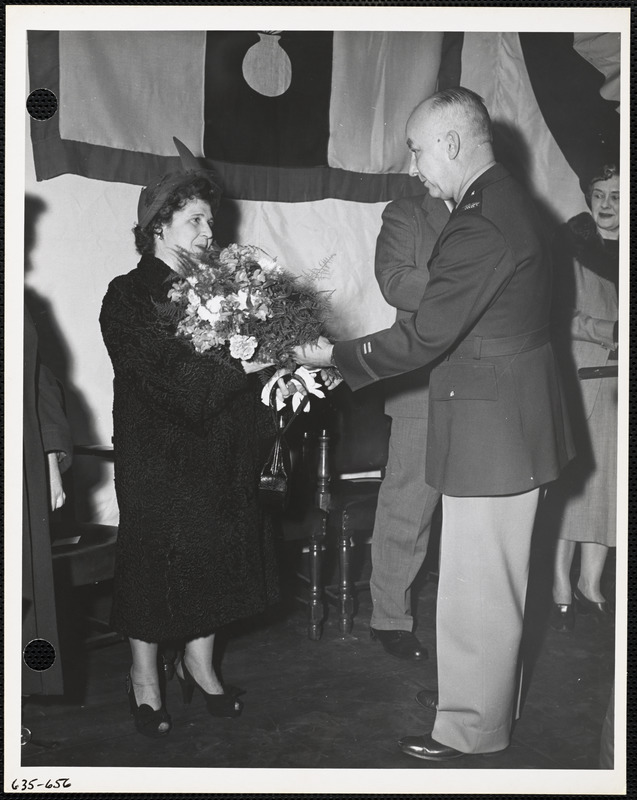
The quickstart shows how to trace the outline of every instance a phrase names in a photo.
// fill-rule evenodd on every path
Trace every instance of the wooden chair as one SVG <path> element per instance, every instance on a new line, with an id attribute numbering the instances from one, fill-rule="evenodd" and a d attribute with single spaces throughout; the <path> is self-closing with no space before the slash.
<path id="1" fill-rule="evenodd" d="M 58 524 L 55 525 L 55 536 L 52 547 L 52 556 L 55 581 L 59 593 L 67 595 L 80 587 L 100 584 L 113 578 L 114 570 L 117 533 L 117 526 L 77 521 L 73 498 L 73 487 L 71 486 L 68 493 L 71 497 Z M 85 638 L 84 643 L 86 647 L 95 647 L 119 641 L 124 638 L 111 630 L 107 622 L 89 615 L 84 615 L 84 624 L 96 632 Z M 75 446 L 74 451 L 74 467 L 76 471 L 83 457 L 87 456 L 109 462 L 113 461 L 113 448 L 108 446 Z"/>
<path id="2" fill-rule="evenodd" d="M 369 586 L 366 581 L 353 582 L 351 574 L 351 554 L 355 539 L 372 533 L 379 489 L 386 465 L 391 422 L 383 412 L 384 400 L 381 389 L 373 387 L 354 393 L 343 383 L 323 402 L 314 417 L 309 417 L 302 435 L 301 452 L 294 469 L 295 479 L 293 485 L 296 503 L 283 521 L 284 536 L 287 540 L 305 538 L 308 543 L 309 569 L 307 574 L 296 573 L 308 587 L 308 599 L 302 599 L 308 606 L 308 637 L 313 640 L 320 640 L 325 614 L 325 600 L 334 602 L 339 616 L 339 630 L 343 635 L 351 632 L 353 625 L 355 592 Z M 324 554 L 331 539 L 335 541 L 338 555 L 338 584 L 324 585 Z"/>
<path id="3" fill-rule="evenodd" d="M 328 524 L 328 536 L 335 536 L 338 552 L 338 586 L 326 586 L 326 592 L 337 604 L 339 629 L 342 634 L 350 633 L 353 626 L 355 592 L 369 586 L 368 581 L 354 581 L 351 574 L 352 560 L 352 548 L 358 539 L 369 542 L 373 529 L 379 491 L 387 462 L 391 421 L 384 413 L 384 396 L 381 388 L 376 385 L 355 393 L 351 392 L 344 384 L 336 390 L 333 402 L 334 415 L 330 439 L 331 458 L 327 460 L 331 467 Z"/>
<path id="4" fill-rule="evenodd" d="M 323 556 L 327 531 L 329 493 L 328 438 L 326 432 L 316 425 L 316 414 L 309 417 L 304 414 L 297 421 L 287 437 L 291 452 L 292 467 L 290 479 L 290 505 L 278 519 L 281 536 L 285 543 L 301 543 L 302 552 L 308 556 L 308 569 L 295 565 L 294 576 L 305 589 L 295 595 L 296 599 L 308 607 L 308 637 L 315 642 L 321 638 L 325 614 L 323 580 Z"/>

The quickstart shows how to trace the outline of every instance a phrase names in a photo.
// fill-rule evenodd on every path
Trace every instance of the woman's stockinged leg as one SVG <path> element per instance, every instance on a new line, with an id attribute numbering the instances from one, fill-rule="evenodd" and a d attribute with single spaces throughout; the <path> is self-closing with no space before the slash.
<path id="1" fill-rule="evenodd" d="M 136 702 L 138 706 L 145 704 L 158 711 L 162 706 L 157 660 L 158 644 L 129 638 L 133 663 L 130 671 L 130 675 L 133 686 Z M 167 722 L 162 722 L 159 726 L 159 731 L 168 730 L 171 725 Z"/>
<path id="2" fill-rule="evenodd" d="M 213 657 L 215 634 L 208 636 L 194 639 L 187 642 L 185 646 L 184 660 L 188 671 L 203 690 L 210 694 L 223 694 L 223 687 L 213 668 Z M 178 672 L 183 673 L 178 665 Z"/>
<path id="3" fill-rule="evenodd" d="M 240 715 L 244 704 L 236 698 L 244 692 L 231 686 L 224 687 L 216 674 L 213 666 L 214 634 L 209 636 L 187 641 L 183 659 L 177 666 L 176 671 L 182 688 L 184 703 L 189 704 L 196 687 L 203 693 L 207 709 L 212 716 L 221 717 L 236 717 Z"/>
<path id="4" fill-rule="evenodd" d="M 581 556 L 580 575 L 578 581 L 578 588 L 585 597 L 594 602 L 604 602 L 605 599 L 601 591 L 600 583 L 609 548 L 605 545 L 594 542 L 583 542 L 580 544 L 581 552 Z"/>
<path id="5" fill-rule="evenodd" d="M 568 604 L 572 603 L 572 591 L 570 573 L 575 550 L 576 542 L 559 538 L 556 545 L 554 569 L 553 590 L 553 601 L 558 604 Z"/>

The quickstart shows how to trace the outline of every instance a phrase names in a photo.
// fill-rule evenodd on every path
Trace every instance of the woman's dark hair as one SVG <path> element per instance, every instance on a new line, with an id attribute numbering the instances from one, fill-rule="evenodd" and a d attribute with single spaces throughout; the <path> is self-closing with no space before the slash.
<path id="1" fill-rule="evenodd" d="M 153 255 L 155 251 L 155 237 L 160 231 L 162 226 L 170 222 L 175 212 L 184 207 L 190 200 L 200 199 L 210 204 L 213 214 L 218 205 L 218 196 L 213 190 L 209 181 L 199 176 L 193 176 L 192 179 L 186 181 L 175 188 L 169 195 L 160 209 L 151 221 L 143 228 L 136 224 L 133 229 L 136 249 L 140 255 Z"/>
<path id="2" fill-rule="evenodd" d="M 600 168 L 595 170 L 594 174 L 588 178 L 587 182 L 584 189 L 584 193 L 587 204 L 591 209 L 591 201 L 594 184 L 599 182 L 608 180 L 612 177 L 619 174 L 619 167 L 613 163 L 609 163 L 607 164 L 603 164 Z"/>

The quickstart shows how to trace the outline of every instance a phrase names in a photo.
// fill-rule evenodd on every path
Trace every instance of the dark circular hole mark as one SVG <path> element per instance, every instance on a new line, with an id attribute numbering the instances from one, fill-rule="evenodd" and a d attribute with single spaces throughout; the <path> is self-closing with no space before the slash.
<path id="1" fill-rule="evenodd" d="M 50 90 L 43 88 L 32 91 L 28 96 L 26 106 L 28 112 L 33 119 L 40 121 L 47 120 L 54 116 L 58 107 L 58 102 L 54 93 Z"/>
<path id="2" fill-rule="evenodd" d="M 35 671 L 44 671 L 50 668 L 55 661 L 56 656 L 55 649 L 49 641 L 44 639 L 34 639 L 28 643 L 23 652 L 23 658 L 26 665 L 31 669 Z"/>

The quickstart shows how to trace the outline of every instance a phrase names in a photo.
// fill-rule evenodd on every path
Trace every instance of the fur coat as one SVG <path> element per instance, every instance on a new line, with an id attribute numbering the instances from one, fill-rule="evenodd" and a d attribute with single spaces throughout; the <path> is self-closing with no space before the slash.
<path id="1" fill-rule="evenodd" d="M 186 640 L 206 636 L 225 624 L 263 611 L 277 596 L 275 559 L 269 524 L 259 507 L 257 489 L 261 463 L 259 441 L 266 434 L 267 410 L 259 401 L 260 381 L 255 375 L 246 375 L 238 362 L 225 355 L 199 354 L 175 335 L 175 323 L 168 322 L 156 305 L 165 303 L 172 280 L 178 277 L 165 263 L 151 256 L 143 256 L 136 269 L 111 281 L 103 303 L 99 322 L 114 369 L 114 421 L 115 483 L 120 515 L 112 624 L 121 634 L 151 642 Z"/>

